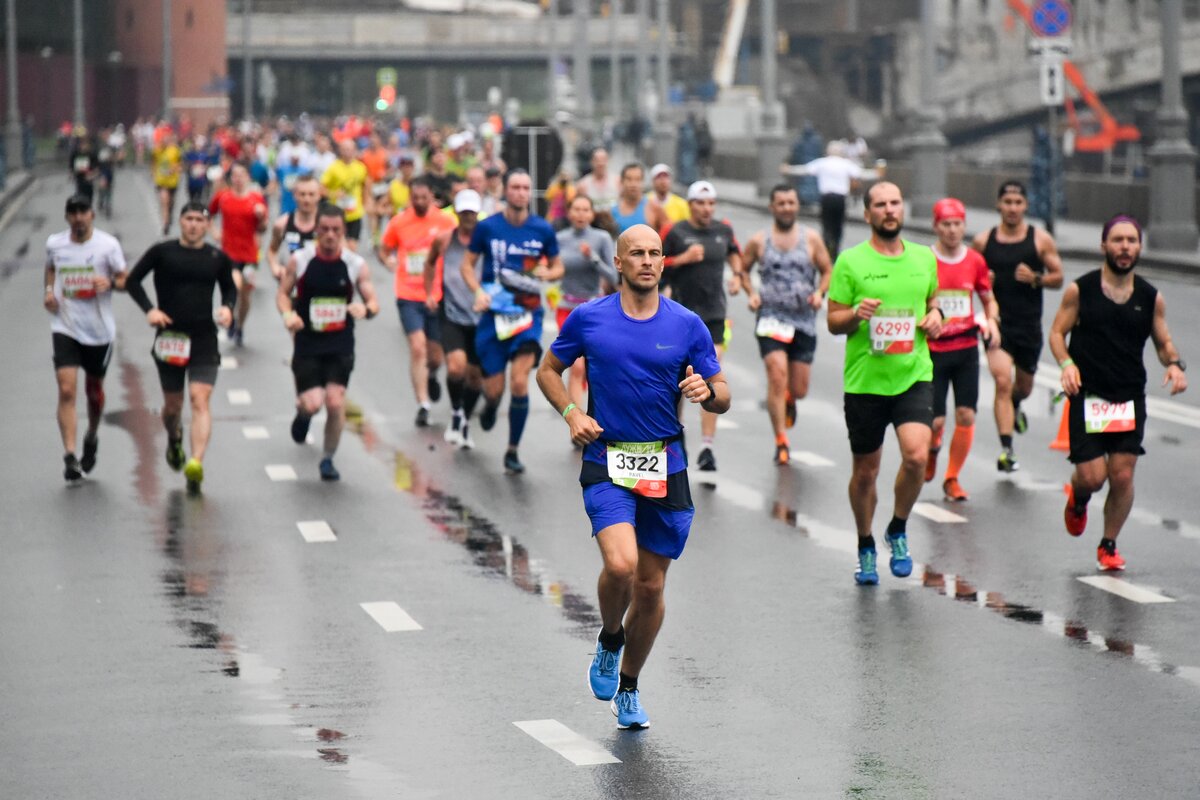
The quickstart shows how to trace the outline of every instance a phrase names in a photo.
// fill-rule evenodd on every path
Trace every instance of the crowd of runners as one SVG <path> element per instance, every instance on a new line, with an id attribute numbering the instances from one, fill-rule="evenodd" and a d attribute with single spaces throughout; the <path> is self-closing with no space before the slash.
<path id="1" fill-rule="evenodd" d="M 891 574 L 905 578 L 913 570 L 905 526 L 923 484 L 935 480 L 949 415 L 954 418 L 941 486 L 946 501 L 968 501 L 961 474 L 974 440 L 982 362 L 994 380 L 999 472 L 1019 470 L 1015 439 L 1029 427 L 1021 403 L 1030 397 L 1043 349 L 1043 292 L 1065 287 L 1054 238 L 1028 222 L 1026 189 L 1016 180 L 998 186 L 998 223 L 967 241 L 966 207 L 949 196 L 930 209 L 938 241 L 930 248 L 903 239 L 905 204 L 899 186 L 844 170 L 823 213 L 834 237 L 801 223 L 797 189 L 783 182 L 770 191 L 767 228 L 737 233 L 718 213 L 718 190 L 708 180 L 677 188 L 669 164 L 612 166 L 604 149 L 593 152 L 588 174 L 554 183 L 542 217 L 530 175 L 498 157 L 499 120 L 472 131 L 382 124 L 352 117 L 324 122 L 303 117 L 294 123 L 218 125 L 202 133 L 164 124 L 135 126 L 136 163 L 147 162 L 158 194 L 161 239 L 128 266 L 119 241 L 95 227 L 98 182 L 110 192 L 117 139 L 106 133 L 104 159 L 85 132 L 71 149 L 69 168 L 77 188 L 64 207 L 68 228 L 47 240 L 44 305 L 50 314 L 65 478 L 73 483 L 97 467 L 105 378 L 115 335 L 113 294 L 126 292 L 154 331 L 145 338 L 162 387 L 167 463 L 199 494 L 211 431 L 210 400 L 224 349 L 241 347 L 270 323 L 290 332 L 296 401 L 290 436 L 304 444 L 314 415 L 326 409 L 319 477 L 332 482 L 355 355 L 355 329 L 382 310 L 375 277 L 385 270 L 405 338 L 418 427 L 427 427 L 444 390 L 451 410 L 443 439 L 458 449 L 475 447 L 474 428 L 493 430 L 508 394 L 505 473 L 525 472 L 519 451 L 530 413 L 530 375 L 566 423 L 566 438 L 580 451 L 583 500 L 604 562 L 598 589 L 603 623 L 588 677 L 594 695 L 612 703 L 621 728 L 649 725 L 636 682 L 663 619 L 663 589 L 668 566 L 684 549 L 693 515 L 682 416 L 685 402 L 701 406 L 697 470 L 717 472 L 716 418 L 730 408 L 730 388 L 720 366 L 729 342 L 729 298 L 746 296 L 765 375 L 775 463 L 788 469 L 796 406 L 808 393 L 823 309 L 828 332 L 846 337 L 842 389 L 852 465 L 848 494 L 858 536 L 857 585 L 878 584 L 874 522 L 882 448 L 892 427 L 902 456 L 885 536 Z M 1152 340 L 1171 394 L 1186 390 L 1185 365 L 1168 332 L 1163 295 L 1135 272 L 1143 241 L 1139 220 L 1118 214 L 1099 233 L 1101 265 L 1066 286 L 1048 339 L 1069 404 L 1071 474 L 1063 523 L 1074 537 L 1085 532 L 1089 497 L 1109 483 L 1097 560 L 1102 571 L 1125 568 L 1115 541 L 1130 511 L 1146 416 L 1145 343 Z M 860 191 L 869 239 L 839 252 L 845 195 Z M 77 370 L 84 370 L 87 425 L 78 451 Z M 252 310 L 253 297 L 270 290 L 280 319 Z M 827 160 L 792 173 L 823 174 L 839 164 Z"/>

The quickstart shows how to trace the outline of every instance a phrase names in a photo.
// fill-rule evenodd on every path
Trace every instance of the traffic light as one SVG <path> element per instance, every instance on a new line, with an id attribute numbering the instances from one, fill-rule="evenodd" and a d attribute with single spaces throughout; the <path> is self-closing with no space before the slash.
<path id="1" fill-rule="evenodd" d="M 378 97 L 375 106 L 378 111 L 386 111 L 394 104 L 396 97 L 396 90 L 394 85 L 384 85 L 379 88 Z"/>

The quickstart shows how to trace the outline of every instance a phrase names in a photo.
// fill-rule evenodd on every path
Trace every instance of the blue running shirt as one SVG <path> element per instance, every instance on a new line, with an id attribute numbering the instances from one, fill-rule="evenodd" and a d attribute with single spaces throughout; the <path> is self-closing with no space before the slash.
<path id="1" fill-rule="evenodd" d="M 530 215 L 520 227 L 514 226 L 500 213 L 481 220 L 474 230 L 469 247 L 470 252 L 483 256 L 482 281 L 484 285 L 498 283 L 513 296 L 512 303 L 523 309 L 532 310 L 541 308 L 541 281 L 526 273 L 533 270 L 542 258 L 551 259 L 559 254 L 557 236 L 552 226 L 540 216 Z M 493 310 L 506 311 L 495 305 Z M 498 292 L 490 290 L 495 298 Z"/>
<path id="2" fill-rule="evenodd" d="M 678 385 L 683 379 L 688 365 L 707 380 L 721 371 L 710 332 L 698 316 L 670 299 L 660 297 L 658 313 L 646 320 L 635 320 L 624 313 L 617 293 L 588 302 L 571 312 L 550 351 L 567 366 L 580 357 L 586 358 L 589 387 L 588 412 L 604 430 L 601 439 L 585 447 L 584 460 L 606 465 L 606 441 L 647 442 L 678 438 L 681 432 L 676 409 L 681 395 Z M 677 442 L 668 445 L 668 475 L 686 468 L 682 447 Z"/>

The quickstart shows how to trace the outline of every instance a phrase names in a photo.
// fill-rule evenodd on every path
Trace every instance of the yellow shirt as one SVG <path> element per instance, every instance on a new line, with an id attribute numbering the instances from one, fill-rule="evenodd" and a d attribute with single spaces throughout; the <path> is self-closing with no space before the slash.
<path id="1" fill-rule="evenodd" d="M 154 171 L 154 182 L 157 187 L 169 189 L 176 189 L 179 182 L 182 157 L 180 149 L 174 145 L 156 148 L 153 155 Z"/>
<path id="2" fill-rule="evenodd" d="M 683 198 L 673 193 L 669 193 L 665 202 L 659 201 L 671 223 L 677 223 L 688 219 L 690 215 L 690 211 L 687 201 Z M 652 191 L 647 193 L 647 197 L 657 198 L 655 193 Z"/>
<path id="3" fill-rule="evenodd" d="M 363 218 L 363 188 L 368 176 L 367 168 L 359 159 L 348 163 L 338 158 L 326 170 L 321 178 L 321 185 L 327 190 L 330 201 L 342 208 L 347 222 L 352 222 Z"/>
<path id="4" fill-rule="evenodd" d="M 399 178 L 394 178 L 390 183 L 388 188 L 389 196 L 394 213 L 398 214 L 409 206 L 410 198 L 410 188 Z"/>

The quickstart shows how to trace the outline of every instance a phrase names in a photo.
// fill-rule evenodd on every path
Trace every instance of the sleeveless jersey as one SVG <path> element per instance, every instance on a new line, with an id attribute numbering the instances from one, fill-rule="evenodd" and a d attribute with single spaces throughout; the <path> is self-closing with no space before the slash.
<path id="1" fill-rule="evenodd" d="M 1080 277 L 1075 282 L 1079 289 L 1079 310 L 1077 323 L 1070 333 L 1068 352 L 1079 370 L 1083 391 L 1116 402 L 1132 400 L 1144 396 L 1147 377 L 1143 357 L 1145 344 L 1152 331 L 1157 289 L 1147 281 L 1135 275 L 1133 292 L 1125 303 L 1119 305 L 1104 294 L 1101 283 L 1102 270 L 1095 270 Z"/>
<path id="2" fill-rule="evenodd" d="M 443 267 L 441 273 L 443 277 L 443 309 L 446 319 L 455 324 L 468 327 L 476 326 L 481 315 L 473 310 L 474 294 L 466 284 L 462 277 L 461 266 L 468 247 L 459 241 L 458 233 L 452 233 L 442 256 Z M 476 280 L 480 282 L 482 273 L 482 259 L 476 259 L 475 266 Z"/>
<path id="3" fill-rule="evenodd" d="M 807 300 L 816 291 L 819 281 L 819 273 L 808 252 L 808 231 L 803 225 L 797 225 L 799 232 L 798 244 L 785 252 L 774 245 L 771 228 L 765 232 L 760 268 L 762 306 L 759 311 L 759 317 L 771 317 L 794 326 L 796 330 L 811 336 L 816 336 L 815 322 L 816 313 Z"/>
<path id="4" fill-rule="evenodd" d="M 1032 225 L 1027 225 L 1027 236 L 1022 241 L 1014 243 L 1001 243 L 996 240 L 996 228 L 990 230 L 983 254 L 989 268 L 994 274 L 993 292 L 1000 308 L 1001 322 L 1004 328 L 1031 327 L 1040 331 L 1043 307 L 1043 289 L 1017 281 L 1015 277 L 1016 267 L 1023 262 L 1037 273 L 1044 274 L 1045 267 L 1037 251 L 1035 238 L 1036 232 Z"/>
<path id="5" fill-rule="evenodd" d="M 619 232 L 623 232 L 637 224 L 647 224 L 646 206 L 648 201 L 646 197 L 642 197 L 638 204 L 632 212 L 628 214 L 621 214 L 619 202 L 613 205 L 611 209 L 612 216 L 618 227 Z"/>
<path id="6" fill-rule="evenodd" d="M 289 254 L 301 249 L 314 240 L 316 229 L 315 220 L 312 228 L 307 231 L 300 230 L 295 223 L 295 212 L 289 212 L 287 217 L 283 240 Z"/>
<path id="7" fill-rule="evenodd" d="M 311 244 L 297 254 L 296 294 L 293 307 L 306 326 L 295 334 L 295 355 L 352 354 L 354 349 L 353 319 L 346 308 L 354 297 L 357 279 L 365 264 L 364 259 L 345 247 L 337 258 L 330 260 L 319 257 L 315 248 Z"/>

